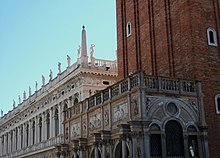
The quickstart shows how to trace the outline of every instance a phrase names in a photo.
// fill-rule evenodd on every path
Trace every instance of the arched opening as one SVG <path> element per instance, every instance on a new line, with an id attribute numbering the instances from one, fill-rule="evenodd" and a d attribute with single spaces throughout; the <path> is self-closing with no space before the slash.
<path id="1" fill-rule="evenodd" d="M 32 144 L 35 144 L 35 121 L 33 121 L 32 128 Z"/>
<path id="2" fill-rule="evenodd" d="M 115 151 L 115 158 L 122 158 L 122 143 L 121 142 L 117 144 Z M 126 151 L 125 151 L 127 155 L 125 157 L 129 158 L 130 157 L 129 154 L 129 150 L 126 144 Z"/>
<path id="3" fill-rule="evenodd" d="M 50 115 L 51 114 L 47 113 L 46 119 L 47 133 L 47 139 L 51 138 L 50 137 Z"/>
<path id="4" fill-rule="evenodd" d="M 39 120 L 39 142 L 43 141 L 42 140 L 42 117 L 40 117 Z"/>
<path id="5" fill-rule="evenodd" d="M 188 149 L 190 157 L 194 157 L 198 158 L 199 157 L 198 142 L 197 130 L 194 126 L 190 125 L 192 126 L 189 126 L 187 130 L 188 136 Z"/>
<path id="6" fill-rule="evenodd" d="M 26 146 L 29 146 L 29 143 L 28 145 L 29 141 L 29 124 L 27 124 L 26 129 Z"/>
<path id="7" fill-rule="evenodd" d="M 217 35 L 216 31 L 214 30 L 216 29 L 210 28 L 207 29 L 208 44 L 209 45 L 214 46 L 218 46 Z"/>
<path id="8" fill-rule="evenodd" d="M 56 137 L 59 133 L 59 120 L 58 113 L 58 109 L 56 109 L 55 112 L 55 117 L 54 115 L 55 123 L 55 135 Z"/>
<path id="9" fill-rule="evenodd" d="M 21 134 L 20 132 L 21 136 L 21 141 L 20 139 L 21 143 L 21 148 L 23 148 L 23 128 L 22 126 L 20 130 Z"/>
<path id="10" fill-rule="evenodd" d="M 177 121 L 173 120 L 167 123 L 165 127 L 166 139 L 166 151 L 167 157 L 176 157 L 183 158 L 184 156 L 184 152 L 183 135 L 182 127 Z"/>
<path id="11" fill-rule="evenodd" d="M 96 158 L 95 153 L 95 149 L 93 149 L 91 154 L 90 157 L 91 158 Z M 101 153 L 99 149 L 98 152 L 98 158 L 101 158 Z"/>
<path id="12" fill-rule="evenodd" d="M 161 137 L 161 133 L 160 128 L 157 124 L 153 124 L 152 126 L 151 124 L 150 131 L 150 151 L 151 157 L 158 157 L 156 158 L 162 157 L 162 152 Z"/>
<path id="13" fill-rule="evenodd" d="M 68 118 L 68 107 L 67 103 L 65 103 L 63 109 L 64 114 L 64 118 Z"/>

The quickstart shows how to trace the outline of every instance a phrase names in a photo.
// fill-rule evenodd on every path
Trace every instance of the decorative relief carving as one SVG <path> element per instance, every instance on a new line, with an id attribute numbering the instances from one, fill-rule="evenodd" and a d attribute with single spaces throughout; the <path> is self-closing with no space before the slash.
<path id="1" fill-rule="evenodd" d="M 134 116 L 135 115 L 139 114 L 139 110 L 138 103 L 137 99 L 135 99 L 132 101 L 133 111 Z"/>
<path id="2" fill-rule="evenodd" d="M 99 113 L 97 114 L 96 114 L 90 117 L 89 120 L 89 129 L 92 130 L 97 129 L 101 127 L 101 114 Z"/>
<path id="3" fill-rule="evenodd" d="M 71 137 L 75 137 L 80 136 L 80 123 L 75 123 L 77 124 L 73 124 L 71 128 L 72 129 L 71 133 Z"/>
<path id="4" fill-rule="evenodd" d="M 113 118 L 113 122 L 119 121 L 127 117 L 128 117 L 128 110 L 127 103 L 123 103 L 125 104 L 117 105 L 117 106 L 113 108 L 113 113 L 114 117 Z"/>
<path id="5" fill-rule="evenodd" d="M 189 103 L 193 108 L 197 113 L 198 111 L 198 104 L 196 100 L 190 99 L 188 101 Z"/>
<path id="6" fill-rule="evenodd" d="M 109 125 L 109 110 L 106 110 L 104 113 L 104 122 L 105 126 L 108 125 Z"/>

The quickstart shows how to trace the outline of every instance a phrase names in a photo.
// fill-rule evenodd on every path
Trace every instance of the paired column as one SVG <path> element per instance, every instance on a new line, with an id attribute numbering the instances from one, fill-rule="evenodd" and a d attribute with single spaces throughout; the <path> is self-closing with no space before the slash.
<path id="1" fill-rule="evenodd" d="M 64 134 L 63 124 L 64 118 L 64 116 L 62 107 L 62 103 L 63 102 L 59 103 L 58 107 L 59 113 L 58 111 L 59 117 L 58 115 L 59 119 L 59 134 Z"/>
<path id="2" fill-rule="evenodd" d="M 7 135 L 5 133 L 4 137 L 3 150 L 3 154 L 4 156 L 7 152 L 6 153 L 7 143 Z"/>
<path id="3" fill-rule="evenodd" d="M 11 145 L 12 143 L 10 142 L 12 141 L 11 137 L 12 139 L 11 134 L 11 130 L 8 134 L 8 153 L 11 153 Z"/>
<path id="4" fill-rule="evenodd" d="M 46 116 L 45 112 L 43 112 L 42 117 L 42 141 L 46 140 L 46 132 L 47 134 L 46 127 Z"/>

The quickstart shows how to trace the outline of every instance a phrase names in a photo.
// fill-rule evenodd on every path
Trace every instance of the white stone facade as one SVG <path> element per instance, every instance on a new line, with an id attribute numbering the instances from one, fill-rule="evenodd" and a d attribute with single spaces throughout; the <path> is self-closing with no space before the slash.
<path id="1" fill-rule="evenodd" d="M 4 158 L 19 157 L 55 157 L 54 152 L 55 146 L 64 143 L 64 127 L 63 123 L 65 115 L 65 110 L 66 110 L 75 104 L 85 99 L 108 86 L 116 82 L 117 72 L 117 62 L 115 61 L 97 59 L 93 57 L 94 49 L 90 50 L 90 63 L 88 60 L 86 49 L 86 35 L 85 28 L 83 28 L 82 35 L 82 43 L 83 49 L 79 49 L 78 59 L 76 63 L 72 64 L 68 55 L 67 59 L 68 65 L 67 69 L 61 72 L 59 62 L 58 67 L 59 73 L 54 79 L 50 71 L 50 80 L 46 85 L 45 82 L 44 76 L 42 76 L 42 86 L 38 91 L 37 82 L 35 86 L 36 90 L 34 94 L 31 94 L 31 90 L 29 90 L 29 98 L 26 97 L 26 92 L 24 92 L 24 100 L 16 107 L 11 111 L 9 112 L 0 119 L 0 157 Z M 77 128 L 75 128 L 75 132 L 73 129 L 73 134 L 78 134 Z M 80 111 L 82 109 L 75 109 Z"/>

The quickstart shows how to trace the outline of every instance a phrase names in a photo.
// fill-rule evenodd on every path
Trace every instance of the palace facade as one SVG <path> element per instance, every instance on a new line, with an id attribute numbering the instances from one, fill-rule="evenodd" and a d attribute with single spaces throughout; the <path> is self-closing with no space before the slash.
<path id="1" fill-rule="evenodd" d="M 54 79 L 50 71 L 50 81 L 45 85 L 45 79 L 42 75 L 42 86 L 39 90 L 36 83 L 36 90 L 34 94 L 29 93 L 30 96 L 27 99 L 25 91 L 23 101 L 16 108 L 14 104 L 14 109 L 0 118 L 0 157 L 5 158 L 34 157 L 43 158 L 41 157 L 50 158 L 55 157 L 55 150 L 57 145 L 64 144 L 64 128 L 63 123 L 65 116 L 65 111 L 69 108 L 108 86 L 116 82 L 117 78 L 117 65 L 116 61 L 96 59 L 93 55 L 94 51 L 94 45 L 91 45 L 90 50 L 90 55 L 89 60 L 87 55 L 86 34 L 85 28 L 83 26 L 82 35 L 82 42 L 81 47 L 78 51 L 78 59 L 73 65 L 69 56 L 67 58 L 68 65 L 67 69 L 61 72 L 60 67 L 60 62 L 58 65 L 58 74 Z M 82 111 L 77 107 L 76 112 Z"/>

